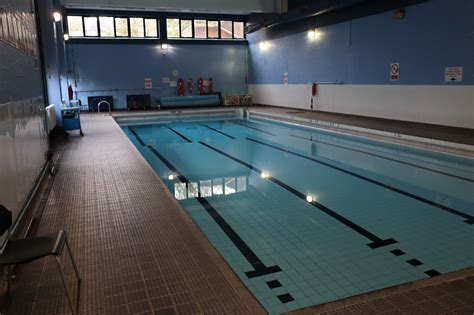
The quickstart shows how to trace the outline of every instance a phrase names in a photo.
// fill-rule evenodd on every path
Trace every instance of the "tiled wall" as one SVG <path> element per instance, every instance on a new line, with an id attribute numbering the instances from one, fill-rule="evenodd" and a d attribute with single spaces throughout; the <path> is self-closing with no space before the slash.
<path id="1" fill-rule="evenodd" d="M 8 40 L 2 31 L 0 42 L 0 203 L 13 211 L 13 220 L 17 219 L 45 163 L 45 154 L 48 149 L 48 144 L 45 120 L 45 108 L 37 42 L 33 8 L 30 0 L 9 0 L 0 2 L 0 12 L 5 15 L 9 15 L 8 19 L 17 25 L 19 29 L 32 31 L 30 47 L 34 45 L 34 51 L 25 48 L 18 33 L 10 35 Z M 5 235 L 0 237 L 0 246 L 4 243 Z"/>

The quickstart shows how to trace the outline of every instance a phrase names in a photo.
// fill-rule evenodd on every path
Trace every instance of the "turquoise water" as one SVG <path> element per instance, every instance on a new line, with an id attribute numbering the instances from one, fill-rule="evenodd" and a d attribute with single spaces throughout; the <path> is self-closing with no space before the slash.
<path id="1" fill-rule="evenodd" d="M 200 228 L 250 290 L 270 313 L 280 313 L 474 266 L 474 160 L 368 140 L 257 120 L 221 119 L 223 120 L 169 122 L 144 125 L 134 124 L 122 125 L 123 130 Z"/>

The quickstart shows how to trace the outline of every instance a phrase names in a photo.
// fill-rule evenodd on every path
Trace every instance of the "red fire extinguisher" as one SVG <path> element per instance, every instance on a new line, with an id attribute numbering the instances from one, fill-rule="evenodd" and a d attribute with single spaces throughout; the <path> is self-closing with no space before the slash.
<path id="1" fill-rule="evenodd" d="M 73 100 L 73 89 L 72 85 L 69 85 L 68 88 L 68 96 L 70 101 Z"/>
<path id="2" fill-rule="evenodd" d="M 185 92 L 184 82 L 183 79 L 179 79 L 177 84 L 178 96 L 184 96 Z"/>
<path id="3" fill-rule="evenodd" d="M 212 78 L 209 78 L 208 83 L 208 95 L 211 95 L 213 92 L 213 83 Z"/>
<path id="4" fill-rule="evenodd" d="M 311 100 L 311 109 L 313 109 L 313 100 L 317 95 L 317 83 L 315 82 L 313 82 L 311 88 L 312 95 Z"/>
<path id="5" fill-rule="evenodd" d="M 204 84 L 202 76 L 200 79 L 199 77 L 198 84 L 198 95 L 203 95 L 204 91 Z"/>

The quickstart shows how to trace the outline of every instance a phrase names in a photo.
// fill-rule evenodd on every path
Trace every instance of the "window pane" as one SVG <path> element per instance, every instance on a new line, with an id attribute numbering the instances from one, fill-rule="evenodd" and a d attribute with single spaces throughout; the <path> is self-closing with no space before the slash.
<path id="1" fill-rule="evenodd" d="M 194 32 L 195 38 L 207 38 L 207 29 L 206 20 L 194 20 Z"/>
<path id="2" fill-rule="evenodd" d="M 113 37 L 115 36 L 114 32 L 113 17 L 99 17 L 100 29 L 101 38 L 102 37 Z"/>
<path id="3" fill-rule="evenodd" d="M 232 34 L 232 21 L 221 21 L 220 24 L 221 38 L 227 39 L 231 39 L 233 37 Z"/>
<path id="4" fill-rule="evenodd" d="M 119 37 L 128 37 L 128 19 L 126 18 L 115 18 L 115 34 Z"/>
<path id="5" fill-rule="evenodd" d="M 179 19 L 167 19 L 167 23 L 166 21 L 167 27 L 167 37 L 175 38 L 180 37 L 179 28 Z"/>
<path id="6" fill-rule="evenodd" d="M 99 34 L 98 35 L 97 17 L 84 17 L 85 32 L 85 36 L 98 36 Z"/>
<path id="7" fill-rule="evenodd" d="M 244 23 L 242 22 L 234 22 L 234 38 L 243 39 L 244 37 Z"/>
<path id="8" fill-rule="evenodd" d="M 130 25 L 131 37 L 144 37 L 144 25 L 143 18 L 130 18 Z"/>
<path id="9" fill-rule="evenodd" d="M 192 20 L 181 20 L 181 37 L 190 38 L 192 38 L 193 34 L 192 33 Z"/>
<path id="10" fill-rule="evenodd" d="M 218 31 L 219 29 L 219 25 L 218 21 L 208 21 L 208 37 L 211 38 L 219 38 L 219 35 Z"/>
<path id="11" fill-rule="evenodd" d="M 68 27 L 68 32 L 69 36 L 74 37 L 83 37 L 84 35 L 83 31 L 82 16 L 69 16 L 67 17 Z M 5 25 L 6 27 L 6 22 Z"/>
<path id="12" fill-rule="evenodd" d="M 155 19 L 145 19 L 145 25 L 146 37 L 158 37 L 157 24 L 157 20 Z"/>

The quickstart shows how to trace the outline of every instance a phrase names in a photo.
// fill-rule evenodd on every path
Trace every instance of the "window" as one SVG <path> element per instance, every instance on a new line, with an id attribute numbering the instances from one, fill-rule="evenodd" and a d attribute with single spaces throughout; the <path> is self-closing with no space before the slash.
<path id="1" fill-rule="evenodd" d="M 146 20 L 145 18 L 145 36 L 148 37 L 158 37 L 157 19 L 151 19 L 147 18 Z"/>
<path id="2" fill-rule="evenodd" d="M 113 37 L 115 36 L 114 27 L 114 21 L 113 17 L 99 17 L 100 32 L 100 36 L 103 37 Z"/>
<path id="3" fill-rule="evenodd" d="M 221 38 L 226 39 L 232 39 L 233 37 L 233 31 L 232 27 L 233 23 L 232 21 L 220 21 L 220 32 Z"/>
<path id="4" fill-rule="evenodd" d="M 85 35 L 86 36 L 96 37 L 99 36 L 98 25 L 98 21 L 97 17 L 84 17 Z"/>
<path id="5" fill-rule="evenodd" d="M 219 38 L 219 22 L 217 21 L 207 21 L 207 24 L 208 38 Z"/>
<path id="6" fill-rule="evenodd" d="M 133 37 L 144 37 L 144 23 L 143 18 L 130 18 L 130 36 Z"/>
<path id="7" fill-rule="evenodd" d="M 115 28 L 116 36 L 119 37 L 128 37 L 129 35 L 128 23 L 128 19 L 126 18 L 115 18 Z"/>
<path id="8" fill-rule="evenodd" d="M 180 36 L 180 30 L 179 23 L 179 19 L 167 19 L 167 36 L 170 38 L 179 38 Z"/>
<path id="9" fill-rule="evenodd" d="M 233 25 L 233 30 L 234 38 L 237 39 L 243 39 L 244 37 L 244 22 L 235 22 L 234 20 Z"/>
<path id="10" fill-rule="evenodd" d="M 181 37 L 186 38 L 191 38 L 193 37 L 193 33 L 192 20 L 182 20 L 180 21 Z"/>
<path id="11" fill-rule="evenodd" d="M 194 30 L 195 38 L 207 38 L 207 25 L 206 20 L 194 20 Z"/>
<path id="12" fill-rule="evenodd" d="M 76 37 L 82 37 L 84 36 L 83 23 L 82 16 L 68 16 L 67 18 L 68 32 L 69 36 Z"/>

